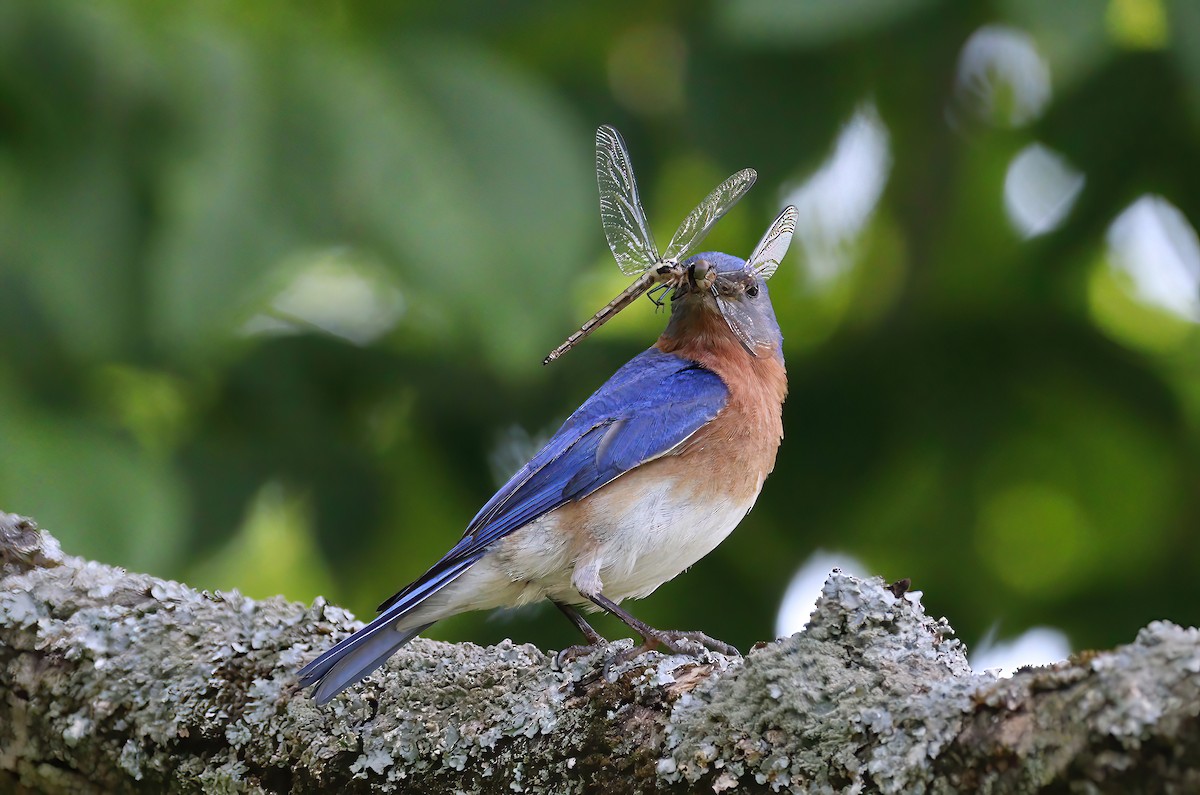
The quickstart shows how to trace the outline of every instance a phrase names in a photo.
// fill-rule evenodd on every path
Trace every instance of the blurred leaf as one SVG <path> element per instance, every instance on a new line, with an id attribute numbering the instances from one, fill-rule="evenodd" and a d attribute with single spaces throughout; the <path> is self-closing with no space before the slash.
<path id="1" fill-rule="evenodd" d="M 1113 55 L 1112 41 L 1108 34 L 1104 10 L 1108 4 L 1087 0 L 1060 0 L 1050 3 L 1039 0 L 1001 0 L 1000 6 L 1013 23 L 1024 29 L 1037 40 L 1039 51 L 1047 58 L 1056 89 L 1060 91 L 1070 88 L 1086 80 Z"/>
<path id="2" fill-rule="evenodd" d="M 253 598 L 264 599 L 278 594 L 307 600 L 309 594 L 328 592 L 332 581 L 312 540 L 310 521 L 302 499 L 288 493 L 279 483 L 265 485 L 258 493 L 242 527 L 227 545 L 205 560 L 191 566 L 187 581 L 196 588 L 237 590 Z"/>
<path id="3" fill-rule="evenodd" d="M 96 402 L 106 407 L 119 425 L 129 431 L 143 448 L 158 454 L 167 454 L 173 452 L 184 432 L 189 419 L 190 409 L 185 385 L 177 379 L 165 373 L 138 370 L 129 366 L 111 365 L 97 369 L 91 380 Z"/>
<path id="4" fill-rule="evenodd" d="M 866 35 L 894 24 L 908 16 L 936 5 L 935 0 L 808 0 L 804 2 L 790 2 L 786 0 L 730 0 L 718 6 L 717 25 L 734 38 L 748 43 L 782 45 L 802 47 L 827 45 L 856 36 Z"/>
<path id="5" fill-rule="evenodd" d="M 1192 125 L 1193 129 L 1200 128 L 1200 5 L 1188 0 L 1171 0 L 1168 4 L 1171 34 L 1171 52 L 1179 64 L 1185 78 Z"/>
<path id="6" fill-rule="evenodd" d="M 1111 37 L 1123 46 L 1135 49 L 1161 49 L 1168 41 L 1166 11 L 1163 0 L 1110 0 L 1106 16 Z"/>
<path id="7" fill-rule="evenodd" d="M 599 240 L 588 130 L 572 123 L 545 89 L 475 48 L 427 41 L 404 49 L 410 61 L 422 78 L 431 101 L 445 116 L 445 128 L 459 160 L 474 182 L 460 201 L 469 211 L 463 226 L 439 236 L 422 267 L 445 278 L 447 285 L 428 278 L 421 283 L 435 286 L 427 300 L 445 300 L 449 293 L 462 302 L 455 312 L 472 325 L 501 371 L 529 371 L 540 367 L 541 351 L 561 332 L 559 311 L 528 312 L 530 307 L 549 308 L 587 260 L 584 245 L 593 248 Z M 469 227 L 473 238 L 487 242 L 485 251 L 462 253 L 460 262 L 451 261 L 455 253 L 436 250 Z"/>
<path id="8" fill-rule="evenodd" d="M 130 441 L 83 418 L 46 413 L 12 399 L 11 379 L 0 376 L 0 483 L 0 502 L 6 510 L 36 515 L 40 523 L 59 538 L 67 552 L 146 571 L 171 571 L 179 564 L 184 545 L 186 495 L 172 465 L 134 445 Z"/>
<path id="9" fill-rule="evenodd" d="M 1096 263 L 1089 279 L 1089 300 L 1096 325 L 1120 343 L 1154 352 L 1162 352 L 1177 349 L 1196 333 L 1194 325 L 1161 308 L 1155 308 L 1133 298 L 1134 289 L 1127 274 L 1114 270 L 1108 262 L 1101 261 Z"/>
<path id="10" fill-rule="evenodd" d="M 131 201 L 139 191 L 139 174 L 128 166 L 128 147 L 135 146 L 146 118 L 140 100 L 148 82 L 141 72 L 143 57 L 124 14 L 80 8 L 78 14 L 67 16 L 58 5 L 15 3 L 0 12 L 0 105 L 6 106 L 0 164 L 0 272 L 19 275 L 70 355 L 93 359 L 112 356 L 130 342 L 140 310 L 126 289 L 140 232 L 138 215 Z"/>
<path id="11" fill-rule="evenodd" d="M 173 47 L 163 53 L 163 67 L 172 82 L 171 90 L 181 100 L 176 107 L 180 136 L 163 162 L 159 201 L 161 218 L 150 246 L 149 291 L 152 335 L 175 352 L 194 356 L 222 343 L 249 313 L 264 271 L 303 239 L 301 230 L 290 226 L 279 198 L 282 192 L 272 171 L 272 85 L 263 63 L 268 54 L 256 51 L 250 41 L 191 15 L 172 28 Z"/>

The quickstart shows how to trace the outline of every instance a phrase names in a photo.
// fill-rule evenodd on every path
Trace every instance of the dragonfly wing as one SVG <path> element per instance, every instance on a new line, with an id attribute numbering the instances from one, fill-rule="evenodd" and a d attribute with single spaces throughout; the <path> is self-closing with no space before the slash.
<path id="1" fill-rule="evenodd" d="M 749 268 L 764 280 L 769 279 L 774 273 L 788 250 L 796 226 L 797 209 L 789 204 L 778 216 L 755 248 L 747 262 Z"/>
<path id="2" fill-rule="evenodd" d="M 757 175 L 753 169 L 744 169 L 731 176 L 715 188 L 683 221 L 670 242 L 664 254 L 665 259 L 680 262 L 695 249 L 713 226 L 749 189 L 755 182 Z"/>
<path id="3" fill-rule="evenodd" d="M 596 161 L 602 224 L 608 244 L 621 271 L 630 276 L 641 274 L 658 261 L 659 257 L 638 193 L 637 184 L 624 141 L 615 128 L 605 125 L 598 128 L 596 135 Z"/>

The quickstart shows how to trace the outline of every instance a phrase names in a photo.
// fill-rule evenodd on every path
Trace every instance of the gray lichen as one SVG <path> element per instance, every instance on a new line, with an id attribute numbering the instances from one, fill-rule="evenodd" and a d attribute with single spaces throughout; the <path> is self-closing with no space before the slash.
<path id="1" fill-rule="evenodd" d="M 865 582 L 834 571 L 804 631 L 748 656 L 743 666 L 720 680 L 710 680 L 677 702 L 668 721 L 666 779 L 694 782 L 719 769 L 717 788 L 751 779 L 772 789 L 830 793 L 863 786 L 883 792 L 910 792 L 928 776 L 922 762 L 936 757 L 955 738 L 972 706 L 971 695 L 993 678 L 972 674 L 960 643 L 947 623 L 928 619 L 915 595 L 898 598 L 878 582 Z M 805 753 L 789 753 L 788 748 L 803 748 Z"/>
<path id="2" fill-rule="evenodd" d="M 319 600 L 313 605 L 196 592 L 185 586 L 63 555 L 52 538 L 17 517 L 0 515 L 0 790 L 239 792 L 588 792 L 592 791 L 1025 792 L 1056 783 L 1107 792 L 1151 772 L 1158 790 L 1196 791 L 1200 736 L 1200 636 L 1161 621 L 1146 628 L 1132 645 L 1002 680 L 971 672 L 948 623 L 928 618 L 914 595 L 898 598 L 881 583 L 833 573 L 805 631 L 739 658 L 647 655 L 624 660 L 629 640 L 556 668 L 541 650 L 508 642 L 489 648 L 415 640 L 376 674 L 320 709 L 295 686 L 295 670 L 359 624 L 343 610 Z"/>

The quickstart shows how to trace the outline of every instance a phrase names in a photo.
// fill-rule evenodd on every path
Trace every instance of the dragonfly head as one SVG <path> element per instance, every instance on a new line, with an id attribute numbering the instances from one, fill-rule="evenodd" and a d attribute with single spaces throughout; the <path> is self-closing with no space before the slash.
<path id="1" fill-rule="evenodd" d="M 768 352 L 781 357 L 782 335 L 774 314 L 765 280 L 739 258 L 719 252 L 706 252 L 692 257 L 683 263 L 684 273 L 671 295 L 672 313 L 667 333 L 671 334 L 673 325 L 677 331 L 706 315 L 719 314 L 743 347 L 754 357 Z"/>

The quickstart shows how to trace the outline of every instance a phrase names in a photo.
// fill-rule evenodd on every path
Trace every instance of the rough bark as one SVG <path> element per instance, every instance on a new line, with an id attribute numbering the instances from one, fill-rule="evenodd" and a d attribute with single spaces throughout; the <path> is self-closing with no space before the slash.
<path id="1" fill-rule="evenodd" d="M 294 671 L 357 624 L 345 611 L 318 600 L 314 605 L 197 592 L 183 585 L 64 555 L 53 538 L 18 516 L 0 514 L 0 791 L 91 792 L 580 792 L 787 791 L 810 792 L 1200 792 L 1200 633 L 1163 622 L 1149 624 L 1132 644 L 1002 679 L 971 671 L 948 623 L 928 618 L 913 595 L 898 598 L 883 584 L 833 572 L 807 629 L 738 658 L 645 655 L 632 661 L 608 664 L 627 641 L 555 671 L 547 655 L 530 646 L 505 643 L 490 648 L 416 640 L 373 677 L 319 709 L 294 685 Z"/>

